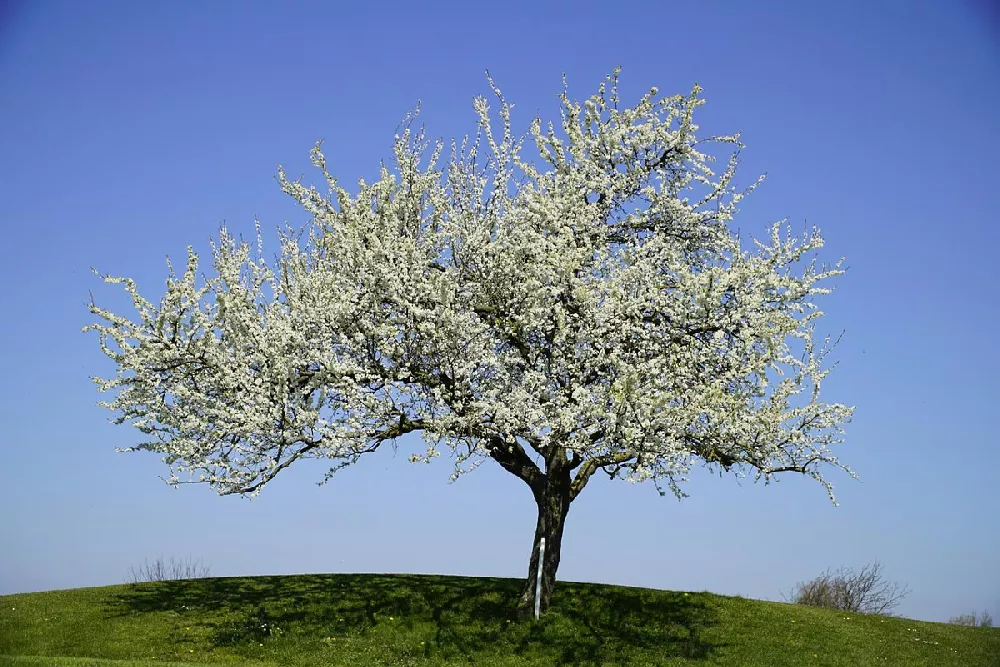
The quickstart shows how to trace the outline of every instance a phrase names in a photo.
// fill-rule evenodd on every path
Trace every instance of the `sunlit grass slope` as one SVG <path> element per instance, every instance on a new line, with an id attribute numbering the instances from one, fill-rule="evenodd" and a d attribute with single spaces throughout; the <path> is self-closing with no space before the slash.
<path id="1" fill-rule="evenodd" d="M 517 619 L 512 612 L 522 581 L 510 579 L 368 574 L 216 578 L 0 596 L 0 664 L 22 667 L 133 667 L 168 664 L 321 665 L 666 665 L 801 666 L 1000 667 L 1000 629 L 980 629 L 856 614 L 702 593 L 671 592 L 591 584 L 559 582 L 551 611 L 538 622 Z"/>

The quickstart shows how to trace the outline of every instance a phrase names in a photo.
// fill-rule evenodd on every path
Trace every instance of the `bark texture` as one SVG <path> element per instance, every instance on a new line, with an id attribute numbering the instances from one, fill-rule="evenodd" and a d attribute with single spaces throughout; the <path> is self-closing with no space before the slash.
<path id="1" fill-rule="evenodd" d="M 550 468 L 544 475 L 534 494 L 538 512 L 526 583 L 518 604 L 518 613 L 522 616 L 530 616 L 534 615 L 537 576 L 540 568 L 542 573 L 542 582 L 540 600 L 540 610 L 544 613 L 550 605 L 551 597 L 555 587 L 556 575 L 561 556 L 561 544 L 566 519 L 572 498 L 570 468 L 567 464 Z M 545 537 L 544 558 L 540 558 L 540 539 Z"/>

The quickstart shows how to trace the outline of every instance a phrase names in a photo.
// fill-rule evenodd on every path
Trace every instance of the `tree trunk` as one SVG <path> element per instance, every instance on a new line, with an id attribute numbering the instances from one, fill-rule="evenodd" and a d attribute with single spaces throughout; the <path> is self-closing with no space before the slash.
<path id="1" fill-rule="evenodd" d="M 561 542 L 566 518 L 571 501 L 570 468 L 561 466 L 549 470 L 545 475 L 535 496 L 538 513 L 526 584 L 518 603 L 518 612 L 520 616 L 533 616 L 535 605 L 537 576 L 541 566 L 542 578 L 540 601 L 540 611 L 544 612 L 548 608 L 555 585 L 555 576 L 559 565 L 561 553 Z M 539 562 L 540 539 L 545 537 L 544 562 Z"/>

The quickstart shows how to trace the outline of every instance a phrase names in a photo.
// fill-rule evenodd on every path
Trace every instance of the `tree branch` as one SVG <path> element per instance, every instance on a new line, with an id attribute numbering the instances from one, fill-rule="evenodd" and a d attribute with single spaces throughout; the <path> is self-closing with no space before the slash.
<path id="1" fill-rule="evenodd" d="M 381 431 L 377 431 L 369 435 L 366 440 L 369 444 L 363 448 L 350 453 L 350 457 L 355 458 L 361 454 L 374 452 L 385 441 L 394 439 L 411 432 L 422 429 L 426 426 L 422 420 L 409 420 L 404 414 L 400 413 L 399 422 Z M 229 495 L 234 493 L 245 494 L 253 493 L 267 483 L 275 478 L 278 473 L 306 454 L 318 448 L 323 444 L 323 440 L 307 442 L 283 461 L 279 463 L 277 457 L 274 460 L 275 466 L 258 475 L 258 481 L 253 484 L 222 493 L 221 495 Z M 279 452 L 286 446 L 295 442 L 305 442 L 301 440 L 290 443 L 280 443 Z"/>
<path id="2" fill-rule="evenodd" d="M 574 478 L 570 490 L 570 500 L 575 499 L 583 489 L 596 471 L 610 465 L 621 465 L 629 462 L 637 457 L 637 454 L 629 452 L 618 452 L 620 453 L 610 454 L 585 460 L 582 465 L 579 471 Z"/>
<path id="3" fill-rule="evenodd" d="M 532 490 L 536 494 L 541 491 L 544 474 L 516 441 L 512 443 L 506 441 L 499 436 L 491 435 L 486 438 L 489 455 L 506 470 L 525 482 Z"/>

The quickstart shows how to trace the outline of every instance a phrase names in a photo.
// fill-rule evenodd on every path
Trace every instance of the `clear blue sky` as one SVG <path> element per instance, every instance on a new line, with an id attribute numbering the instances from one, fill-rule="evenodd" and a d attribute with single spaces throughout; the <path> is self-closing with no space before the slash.
<path id="1" fill-rule="evenodd" d="M 515 106 L 515 129 L 524 130 L 534 113 L 556 118 L 562 72 L 576 97 L 588 96 L 611 69 L 622 65 L 622 95 L 630 101 L 654 84 L 667 94 L 686 93 L 697 80 L 708 100 L 697 119 L 705 134 L 744 131 L 743 183 L 766 171 L 769 179 L 745 204 L 737 223 L 746 235 L 781 217 L 824 229 L 829 260 L 845 254 L 850 269 L 825 303 L 827 332 L 846 330 L 826 397 L 858 406 L 840 453 L 863 481 L 832 473 L 842 507 L 833 508 L 820 485 L 791 477 L 767 488 L 697 473 L 683 502 L 659 497 L 654 488 L 597 478 L 570 511 L 560 578 L 781 599 L 782 593 L 825 569 L 882 560 L 888 577 L 912 587 L 899 613 L 932 621 L 984 608 L 1000 619 L 1000 458 L 995 423 L 1000 375 L 996 203 L 1000 146 L 1000 24 L 985 2 L 558 2 L 452 3 L 9 2 L 0 17 L 0 214 L 4 294 L 0 335 L 0 593 L 119 583 L 145 556 L 201 557 L 215 575 L 372 571 L 525 576 L 535 509 L 522 483 L 490 464 L 449 485 L 450 461 L 414 466 L 387 449 L 317 488 L 326 467 L 309 461 L 285 472 L 254 501 L 216 495 L 205 486 L 170 488 L 157 479 L 167 471 L 154 455 L 115 454 L 142 434 L 111 425 L 89 377 L 114 372 L 93 334 L 84 335 L 89 289 L 101 304 L 131 313 L 120 289 L 104 285 L 88 268 L 134 277 L 148 298 L 162 295 L 166 254 L 180 261 L 189 243 L 205 255 L 221 223 L 249 238 L 259 216 L 272 252 L 277 225 L 307 221 L 273 181 L 277 164 L 313 179 L 307 150 L 323 137 L 331 168 L 347 183 L 375 176 L 399 120 L 420 99 L 429 135 L 446 138 L 475 131 L 472 97 L 488 92 L 486 68 Z"/>

